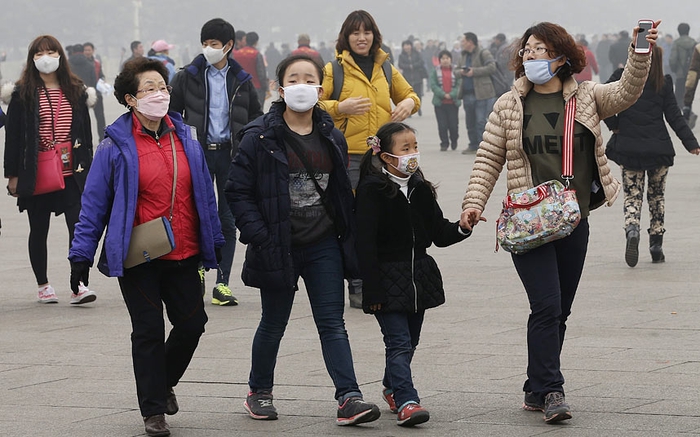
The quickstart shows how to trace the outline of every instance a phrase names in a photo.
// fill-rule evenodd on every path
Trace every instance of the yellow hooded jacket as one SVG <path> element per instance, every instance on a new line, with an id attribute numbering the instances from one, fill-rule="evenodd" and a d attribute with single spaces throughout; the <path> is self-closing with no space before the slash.
<path id="1" fill-rule="evenodd" d="M 420 106 L 420 99 L 402 75 L 392 65 L 392 86 L 390 95 L 388 82 L 381 66 L 389 55 L 380 49 L 375 55 L 371 81 L 370 82 L 347 50 L 336 56 L 344 71 L 344 80 L 342 89 L 338 100 L 328 100 L 333 92 L 333 70 L 330 62 L 324 67 L 323 93 L 320 104 L 332 117 L 335 125 L 344 135 L 348 144 L 348 154 L 364 154 L 368 148 L 366 141 L 367 137 L 374 135 L 381 126 L 391 120 L 392 101 L 396 104 L 409 97 L 413 99 L 415 103 L 413 113 L 417 112 Z M 340 113 L 338 109 L 338 103 L 350 97 L 369 97 L 372 104 L 370 111 L 362 115 L 351 115 Z"/>

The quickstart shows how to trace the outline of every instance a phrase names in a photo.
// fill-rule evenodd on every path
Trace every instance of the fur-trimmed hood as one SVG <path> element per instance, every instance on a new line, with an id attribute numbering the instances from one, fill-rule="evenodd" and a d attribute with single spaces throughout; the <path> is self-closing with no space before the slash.
<path id="1" fill-rule="evenodd" d="M 15 87 L 15 86 L 13 82 L 9 82 L 4 84 L 0 87 L 0 102 L 9 105 L 9 103 L 11 99 L 12 93 Z"/>
<path id="2" fill-rule="evenodd" d="M 0 101 L 8 106 L 10 103 L 15 86 L 15 82 L 9 82 L 4 84 L 0 88 Z M 90 108 L 94 107 L 97 100 L 97 93 L 94 87 L 86 87 L 87 100 L 86 103 Z"/>

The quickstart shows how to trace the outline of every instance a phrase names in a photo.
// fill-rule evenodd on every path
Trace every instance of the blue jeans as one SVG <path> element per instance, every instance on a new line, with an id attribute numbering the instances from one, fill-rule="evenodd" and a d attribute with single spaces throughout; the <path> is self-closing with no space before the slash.
<path id="1" fill-rule="evenodd" d="M 466 127 L 469 140 L 468 148 L 472 150 L 476 150 L 483 138 L 483 134 L 488 117 L 493 108 L 496 98 L 492 98 L 477 100 L 474 93 L 468 93 L 463 96 L 463 103 L 465 114 Z"/>
<path id="2" fill-rule="evenodd" d="M 313 316 L 320 338 L 322 352 L 327 370 L 336 388 L 335 398 L 341 403 L 350 396 L 361 396 L 354 371 L 352 355 L 343 316 L 344 306 L 343 266 L 340 247 L 335 237 L 330 237 L 312 245 L 292 249 L 292 255 L 294 266 L 295 281 L 301 276 L 304 280 L 311 306 Z M 294 291 L 268 289 L 261 289 L 262 317 L 255 334 L 252 347 L 252 361 L 249 383 L 252 392 L 271 391 L 274 384 L 274 372 L 280 344 L 289 319 L 295 295 Z"/>
<path id="3" fill-rule="evenodd" d="M 576 229 L 568 237 L 545 244 L 522 255 L 512 255 L 513 262 L 527 293 L 531 312 L 528 320 L 527 333 L 528 355 L 527 379 L 524 385 L 524 391 L 538 394 L 543 402 L 546 394 L 554 391 L 563 392 L 564 377 L 561 372 L 560 357 L 566 330 L 566 324 L 584 266 L 589 235 L 588 219 L 582 219 Z"/>
<path id="4" fill-rule="evenodd" d="M 224 191 L 226 180 L 227 182 L 231 161 L 231 149 L 223 150 L 205 150 L 205 157 L 212 181 L 215 181 L 218 201 L 218 213 L 221 224 L 222 232 L 226 242 L 221 251 L 222 258 L 217 271 L 217 283 L 223 283 L 228 285 L 236 246 L 236 232 L 235 219 L 229 208 Z"/>
<path id="5" fill-rule="evenodd" d="M 380 326 L 385 346 L 386 363 L 383 381 L 383 385 L 393 391 L 395 404 L 399 408 L 408 401 L 421 402 L 413 383 L 410 365 L 416 348 L 418 344 L 424 318 L 425 310 L 410 314 L 406 313 L 376 313 L 375 316 Z"/>

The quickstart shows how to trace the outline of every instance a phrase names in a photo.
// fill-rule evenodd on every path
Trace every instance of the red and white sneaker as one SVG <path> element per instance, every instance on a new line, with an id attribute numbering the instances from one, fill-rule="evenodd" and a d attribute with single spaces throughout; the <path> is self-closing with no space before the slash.
<path id="1" fill-rule="evenodd" d="M 38 302 L 47 304 L 50 303 L 57 303 L 58 301 L 54 288 L 49 284 L 45 285 L 45 286 L 38 289 Z"/>
<path id="2" fill-rule="evenodd" d="M 429 412 L 425 408 L 414 402 L 407 403 L 399 410 L 397 420 L 397 425 L 407 427 L 409 427 L 429 421 L 430 416 Z"/>
<path id="3" fill-rule="evenodd" d="M 397 406 L 396 406 L 393 394 L 393 390 L 388 388 L 384 388 L 382 391 L 382 396 L 384 400 L 388 405 L 391 412 L 395 414 L 399 413 L 398 412 Z"/>
<path id="4" fill-rule="evenodd" d="M 78 294 L 71 293 L 70 305 L 77 305 L 92 302 L 96 300 L 96 295 L 94 291 L 88 289 L 88 287 L 84 285 L 80 281 L 78 289 Z"/>

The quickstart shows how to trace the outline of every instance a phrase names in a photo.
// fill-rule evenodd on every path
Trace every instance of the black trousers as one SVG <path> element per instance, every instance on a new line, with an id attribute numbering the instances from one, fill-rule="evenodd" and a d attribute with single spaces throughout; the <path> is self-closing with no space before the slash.
<path id="1" fill-rule="evenodd" d="M 119 283 L 132 323 L 132 355 L 140 412 L 145 417 L 164 413 L 166 409 L 167 388 L 176 386 L 189 364 L 191 360 L 208 319 L 204 309 L 198 270 L 199 255 L 180 261 L 156 260 L 125 270 L 123 277 L 119 278 Z M 163 310 L 164 303 L 172 328 L 166 342 Z"/>
<path id="2" fill-rule="evenodd" d="M 443 103 L 442 105 L 434 106 L 435 114 L 437 121 L 441 148 L 445 149 L 452 145 L 452 150 L 457 148 L 459 135 L 458 108 L 455 104 L 449 104 Z"/>
<path id="3" fill-rule="evenodd" d="M 63 213 L 69 236 L 69 249 L 72 244 L 75 226 L 78 221 L 81 208 L 79 188 L 72 177 L 66 179 L 66 188 L 60 192 L 49 193 L 22 200 L 23 208 L 27 210 L 30 231 L 28 241 L 28 248 L 30 263 L 38 285 L 42 285 L 49 282 L 47 275 L 48 265 L 48 247 L 47 242 L 51 216 L 54 213 L 58 214 Z"/>
<path id="4" fill-rule="evenodd" d="M 524 391 L 539 394 L 543 403 L 545 394 L 555 391 L 563 392 L 564 378 L 561 371 L 560 357 L 566 330 L 566 321 L 569 316 L 584 265 L 589 235 L 588 220 L 583 218 L 572 234 L 562 239 L 541 246 L 521 255 L 512 255 L 513 262 L 527 293 L 531 311 L 528 321 L 527 332 L 528 358 L 527 379 L 524 385 Z"/>

